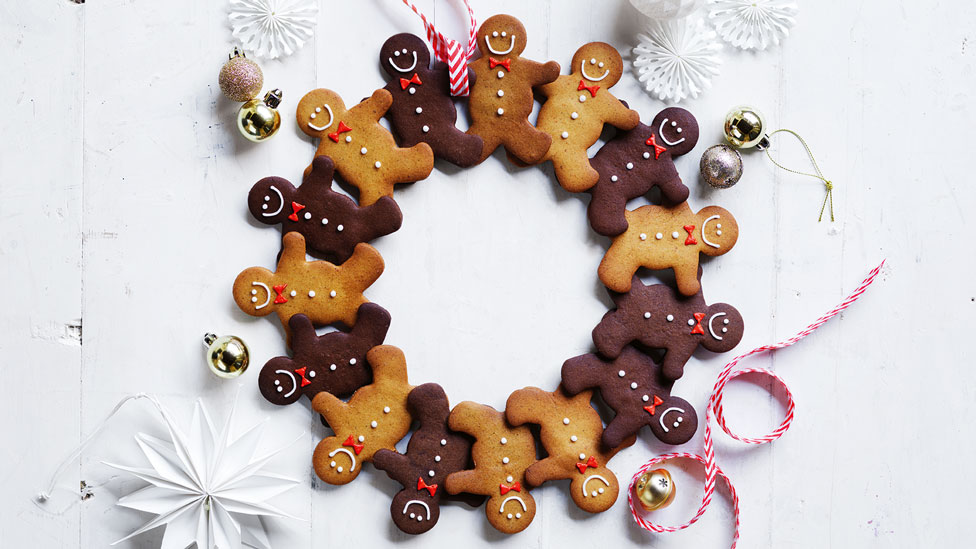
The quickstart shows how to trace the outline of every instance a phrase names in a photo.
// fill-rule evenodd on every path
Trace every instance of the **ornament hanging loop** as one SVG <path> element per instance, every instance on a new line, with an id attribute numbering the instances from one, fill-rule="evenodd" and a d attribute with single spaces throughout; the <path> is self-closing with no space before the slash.
<path id="1" fill-rule="evenodd" d="M 773 131 L 769 134 L 765 135 L 757 146 L 759 149 L 764 151 L 772 163 L 779 168 L 794 174 L 815 178 L 823 182 L 826 190 L 819 217 L 818 222 L 822 221 L 824 213 L 829 203 L 830 222 L 834 222 L 835 220 L 832 195 L 834 186 L 832 181 L 825 178 L 808 144 L 799 134 L 792 130 L 784 128 Z M 769 138 L 779 133 L 787 133 L 794 136 L 801 144 L 810 159 L 816 173 L 808 173 L 788 168 L 777 162 L 772 156 L 770 152 L 770 143 Z"/>

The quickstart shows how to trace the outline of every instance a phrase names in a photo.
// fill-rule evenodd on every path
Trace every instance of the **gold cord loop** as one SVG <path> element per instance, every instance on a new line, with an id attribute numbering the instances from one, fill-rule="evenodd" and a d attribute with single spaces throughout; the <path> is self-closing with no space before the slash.
<path id="1" fill-rule="evenodd" d="M 772 157 L 769 146 L 764 149 L 767 156 L 774 165 L 786 171 L 799 175 L 811 177 L 818 179 L 823 182 L 826 190 L 825 198 L 822 205 L 818 222 L 822 221 L 824 212 L 829 203 L 830 218 L 831 222 L 835 222 L 832 194 L 834 187 L 834 183 L 824 177 L 814 156 L 810 148 L 804 139 L 798 134 L 792 130 L 788 129 L 779 129 L 770 133 L 767 137 L 771 137 L 778 133 L 785 132 L 790 134 L 797 138 L 804 148 L 816 172 L 815 174 L 802 172 L 788 168 L 780 164 Z"/>

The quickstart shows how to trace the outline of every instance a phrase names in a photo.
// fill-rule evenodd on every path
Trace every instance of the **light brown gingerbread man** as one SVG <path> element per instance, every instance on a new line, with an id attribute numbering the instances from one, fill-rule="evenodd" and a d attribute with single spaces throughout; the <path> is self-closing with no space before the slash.
<path id="1" fill-rule="evenodd" d="M 483 56 L 468 65 L 477 75 L 470 93 L 469 106 L 472 122 L 468 133 L 480 136 L 483 141 L 480 163 L 502 144 L 507 151 L 523 163 L 535 164 L 546 154 L 552 140 L 549 135 L 533 127 L 527 119 L 534 107 L 533 87 L 549 83 L 558 77 L 560 66 L 552 61 L 542 64 L 520 56 L 526 45 L 526 29 L 519 20 L 509 15 L 495 15 L 484 21 L 478 31 L 477 42 Z"/>
<path id="2" fill-rule="evenodd" d="M 476 439 L 472 447 L 472 456 L 475 468 L 449 474 L 445 482 L 445 488 L 449 494 L 467 493 L 487 496 L 486 515 L 490 524 L 501 532 L 510 534 L 522 531 L 530 524 L 536 513 L 536 506 L 525 479 L 526 470 L 536 462 L 535 441 L 528 427 L 512 427 L 506 421 L 504 414 L 489 406 L 466 401 L 459 404 L 452 410 L 448 424 L 452 430 L 469 434 Z"/>
<path id="3" fill-rule="evenodd" d="M 239 274 L 233 285 L 233 297 L 238 306 L 246 313 L 253 316 L 264 316 L 275 312 L 290 336 L 288 320 L 295 314 L 304 313 L 316 326 L 340 322 L 350 327 L 354 326 L 359 306 L 368 301 L 362 294 L 384 271 L 384 262 L 378 251 L 367 243 L 357 244 L 352 255 L 346 262 L 338 266 L 326 261 L 306 261 L 305 238 L 298 232 L 288 232 L 282 239 L 283 248 L 275 272 L 262 267 L 250 267 Z"/>
<path id="4" fill-rule="evenodd" d="M 629 108 L 608 91 L 619 81 L 623 68 L 621 57 L 615 48 L 603 42 L 591 42 L 579 48 L 572 59 L 572 74 L 559 76 L 555 81 L 538 88 L 539 92 L 548 98 L 541 108 L 536 127 L 551 136 L 552 143 L 542 161 L 552 160 L 558 183 L 569 192 L 583 192 L 594 186 L 599 179 L 599 174 L 590 164 L 587 149 L 598 141 L 605 123 L 623 130 L 632 130 L 639 122 L 639 113 Z"/>
<path id="5" fill-rule="evenodd" d="M 296 114 L 298 125 L 305 134 L 320 139 L 316 154 L 329 156 L 334 162 L 336 172 L 346 181 L 359 190 L 359 205 L 370 206 L 383 196 L 392 196 L 395 184 L 413 182 L 425 179 L 431 172 L 434 162 L 433 153 L 429 145 L 421 143 L 408 148 L 398 148 L 391 133 L 378 123 L 393 103 L 393 98 L 388 90 L 378 89 L 368 98 L 347 110 L 341 96 L 330 90 L 322 88 L 308 92 L 299 103 Z M 305 174 L 311 171 L 310 165 Z"/>
<path id="6" fill-rule="evenodd" d="M 569 479 L 571 497 L 578 507 L 590 513 L 604 512 L 613 505 L 619 493 L 619 483 L 614 473 L 607 468 L 608 461 L 621 449 L 634 443 L 637 436 L 630 436 L 617 448 L 606 448 L 601 442 L 603 423 L 598 413 L 590 404 L 592 391 L 582 391 L 571 398 L 560 387 L 551 393 L 531 386 L 511 393 L 506 405 L 506 417 L 511 425 L 540 424 L 540 438 L 548 456 L 532 465 L 526 472 L 526 481 L 535 487 L 547 481 Z"/>
<path id="7" fill-rule="evenodd" d="M 324 418 L 336 435 L 321 440 L 313 453 L 313 467 L 318 477 L 329 484 L 338 485 L 349 483 L 359 475 L 363 463 L 372 461 L 374 454 L 381 449 L 395 450 L 395 446 L 409 431 L 411 419 L 407 404 L 408 396 L 413 387 L 408 383 L 406 364 L 403 352 L 395 346 L 383 345 L 372 348 L 365 356 L 373 372 L 373 383 L 357 390 L 347 403 L 327 392 L 319 392 L 312 401 L 312 408 Z"/>
<path id="8" fill-rule="evenodd" d="M 700 283 L 698 279 L 699 253 L 716 257 L 730 251 L 737 241 L 738 227 L 735 219 L 726 209 L 711 205 L 694 214 L 687 201 L 672 207 L 649 205 L 624 213 L 629 227 L 625 232 L 614 238 L 598 269 L 599 278 L 609 290 L 622 293 L 630 290 L 633 276 L 640 267 L 651 269 L 673 269 L 678 289 L 682 295 L 691 296 L 699 293 Z"/>

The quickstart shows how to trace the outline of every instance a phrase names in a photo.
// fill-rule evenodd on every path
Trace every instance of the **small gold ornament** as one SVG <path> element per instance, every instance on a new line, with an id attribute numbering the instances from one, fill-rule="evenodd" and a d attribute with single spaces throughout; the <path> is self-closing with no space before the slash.
<path id="1" fill-rule="evenodd" d="M 228 379 L 238 377 L 247 369 L 249 362 L 249 350 L 244 341 L 235 336 L 219 336 L 209 333 L 204 336 L 204 342 L 207 347 L 207 362 L 211 371 L 219 377 Z"/>
<path id="2" fill-rule="evenodd" d="M 642 507 L 647 511 L 653 511 L 667 507 L 673 502 L 676 491 L 672 478 L 668 471 L 662 468 L 649 471 L 643 474 L 634 485 L 634 492 Z"/>
<path id="3" fill-rule="evenodd" d="M 724 128 L 725 137 L 734 148 L 748 148 L 757 147 L 761 150 L 767 148 L 769 144 L 765 119 L 760 111 L 752 107 L 741 106 L 731 110 L 726 116 Z"/>
<path id="4" fill-rule="evenodd" d="M 243 104 L 238 113 L 237 121 L 239 130 L 245 138 L 253 142 L 260 142 L 274 135 L 280 126 L 281 119 L 280 115 L 276 109 L 281 102 L 282 94 L 281 89 L 274 89 L 266 94 L 263 99 L 254 98 Z"/>

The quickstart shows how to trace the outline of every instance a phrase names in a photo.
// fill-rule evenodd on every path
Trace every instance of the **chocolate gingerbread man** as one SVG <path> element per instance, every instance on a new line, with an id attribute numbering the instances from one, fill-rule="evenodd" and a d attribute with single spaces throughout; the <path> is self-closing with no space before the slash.
<path id="1" fill-rule="evenodd" d="M 617 448 L 647 424 L 658 439 L 667 444 L 676 445 L 688 442 L 697 429 L 697 415 L 693 407 L 685 400 L 671 396 L 673 382 L 661 375 L 660 369 L 650 356 L 631 346 L 626 346 L 616 359 L 608 361 L 595 354 L 586 354 L 569 359 L 562 366 L 562 385 L 568 394 L 574 395 L 592 388 L 598 388 L 602 398 L 616 414 L 602 434 L 602 442 L 606 447 Z"/>
<path id="2" fill-rule="evenodd" d="M 433 154 L 429 145 L 420 143 L 408 148 L 398 148 L 392 135 L 378 122 L 393 104 L 393 98 L 389 91 L 383 89 L 377 90 L 368 98 L 347 110 L 341 97 L 331 90 L 320 88 L 309 92 L 300 100 L 296 114 L 298 125 L 304 133 L 320 140 L 315 156 L 325 155 L 331 158 L 340 177 L 359 190 L 359 205 L 370 206 L 383 196 L 392 196 L 395 184 L 413 182 L 425 179 L 433 169 Z M 311 171 L 311 165 L 305 172 Z"/>
<path id="3" fill-rule="evenodd" d="M 699 255 L 720 256 L 730 251 L 737 241 L 738 229 L 736 221 L 728 211 L 720 207 L 709 206 L 694 214 L 687 202 L 671 207 L 647 205 L 631 211 L 624 210 L 628 226 L 625 232 L 614 238 L 598 269 L 599 278 L 608 289 L 619 293 L 628 292 L 631 288 L 632 277 L 641 266 L 650 269 L 673 269 L 678 289 L 682 295 L 693 296 L 701 290 L 698 278 Z"/>
<path id="4" fill-rule="evenodd" d="M 382 449 L 395 450 L 395 446 L 409 431 L 411 419 L 407 404 L 408 395 L 413 388 L 408 382 L 405 358 L 401 350 L 388 344 L 372 348 L 367 354 L 367 360 L 373 372 L 373 383 L 357 390 L 347 403 L 328 392 L 320 392 L 312 399 L 312 408 L 321 415 L 336 434 L 320 441 L 313 454 L 313 467 L 318 477 L 329 484 L 342 485 L 350 482 L 358 476 L 363 463 L 372 461 L 376 453 Z"/>
<path id="5" fill-rule="evenodd" d="M 358 243 L 370 241 L 398 230 L 402 222 L 402 213 L 393 198 L 384 196 L 370 206 L 360 207 L 350 198 L 332 189 L 334 162 L 328 156 L 318 156 L 313 160 L 311 172 L 304 177 L 301 186 L 296 189 L 288 180 L 278 177 L 263 178 L 254 185 L 248 195 L 248 207 L 253 217 L 260 222 L 270 225 L 281 224 L 282 234 L 293 231 L 301 233 L 306 239 L 307 250 L 310 255 L 341 263 L 348 259 Z"/>
<path id="6" fill-rule="evenodd" d="M 472 123 L 468 133 L 480 136 L 484 142 L 479 162 L 491 155 L 502 144 L 508 152 L 525 164 L 537 164 L 549 149 L 552 139 L 548 134 L 533 127 L 528 119 L 534 107 L 533 87 L 553 82 L 559 75 L 559 64 L 552 61 L 543 64 L 521 57 L 526 45 L 526 29 L 519 20 L 509 15 L 495 15 L 484 21 L 478 31 L 477 44 L 483 56 L 468 65 L 477 77 L 471 89 L 469 104 Z"/>
<path id="7" fill-rule="evenodd" d="M 470 460 L 471 443 L 468 438 L 448 429 L 449 401 L 442 387 L 435 383 L 427 383 L 414 388 L 408 396 L 407 405 L 413 418 L 419 422 L 419 428 L 413 432 L 405 454 L 400 454 L 393 450 L 381 449 L 372 457 L 375 468 L 385 471 L 389 477 L 402 485 L 403 489 L 394 496 L 391 506 L 391 516 L 398 528 L 407 534 L 421 534 L 431 529 L 438 522 L 441 498 L 445 495 L 444 482 L 449 474 L 464 469 Z"/>
<path id="8" fill-rule="evenodd" d="M 627 201 L 642 196 L 656 186 L 660 189 L 664 202 L 669 205 L 685 202 L 689 194 L 688 188 L 683 184 L 673 163 L 674 159 L 691 151 L 697 143 L 700 131 L 695 117 L 687 110 L 676 107 L 669 107 L 659 112 L 650 126 L 640 123 L 632 130 L 621 132 L 604 144 L 591 161 L 591 166 L 600 174 L 596 184 L 589 189 L 592 196 L 587 213 L 590 224 L 594 231 L 605 236 L 615 236 L 625 231 L 628 225 L 625 215 Z"/>
<path id="9" fill-rule="evenodd" d="M 575 396 L 569 396 L 560 388 L 553 392 L 547 392 L 532 386 L 511 393 L 506 405 L 506 417 L 511 425 L 534 423 L 540 426 L 540 440 L 549 456 L 532 465 L 526 472 L 526 481 L 534 487 L 551 480 L 570 480 L 570 495 L 578 507 L 593 514 L 609 509 L 617 499 L 619 484 L 614 473 L 607 468 L 608 461 L 621 449 L 634 443 L 637 436 L 629 436 L 619 447 L 609 448 L 602 443 L 603 424 L 599 415 L 590 403 L 592 391 L 581 391 Z"/>
<path id="10" fill-rule="evenodd" d="M 463 132 L 456 127 L 457 112 L 450 91 L 450 77 L 446 65 L 440 64 L 430 67 L 430 52 L 422 39 L 410 33 L 401 33 L 387 39 L 380 51 L 380 64 L 392 79 L 384 88 L 392 94 L 393 102 L 386 115 L 390 121 L 393 132 L 398 138 L 401 146 L 408 147 L 424 142 L 431 147 L 434 155 L 460 167 L 470 167 L 479 161 L 483 145 L 482 139 L 476 135 Z"/>

